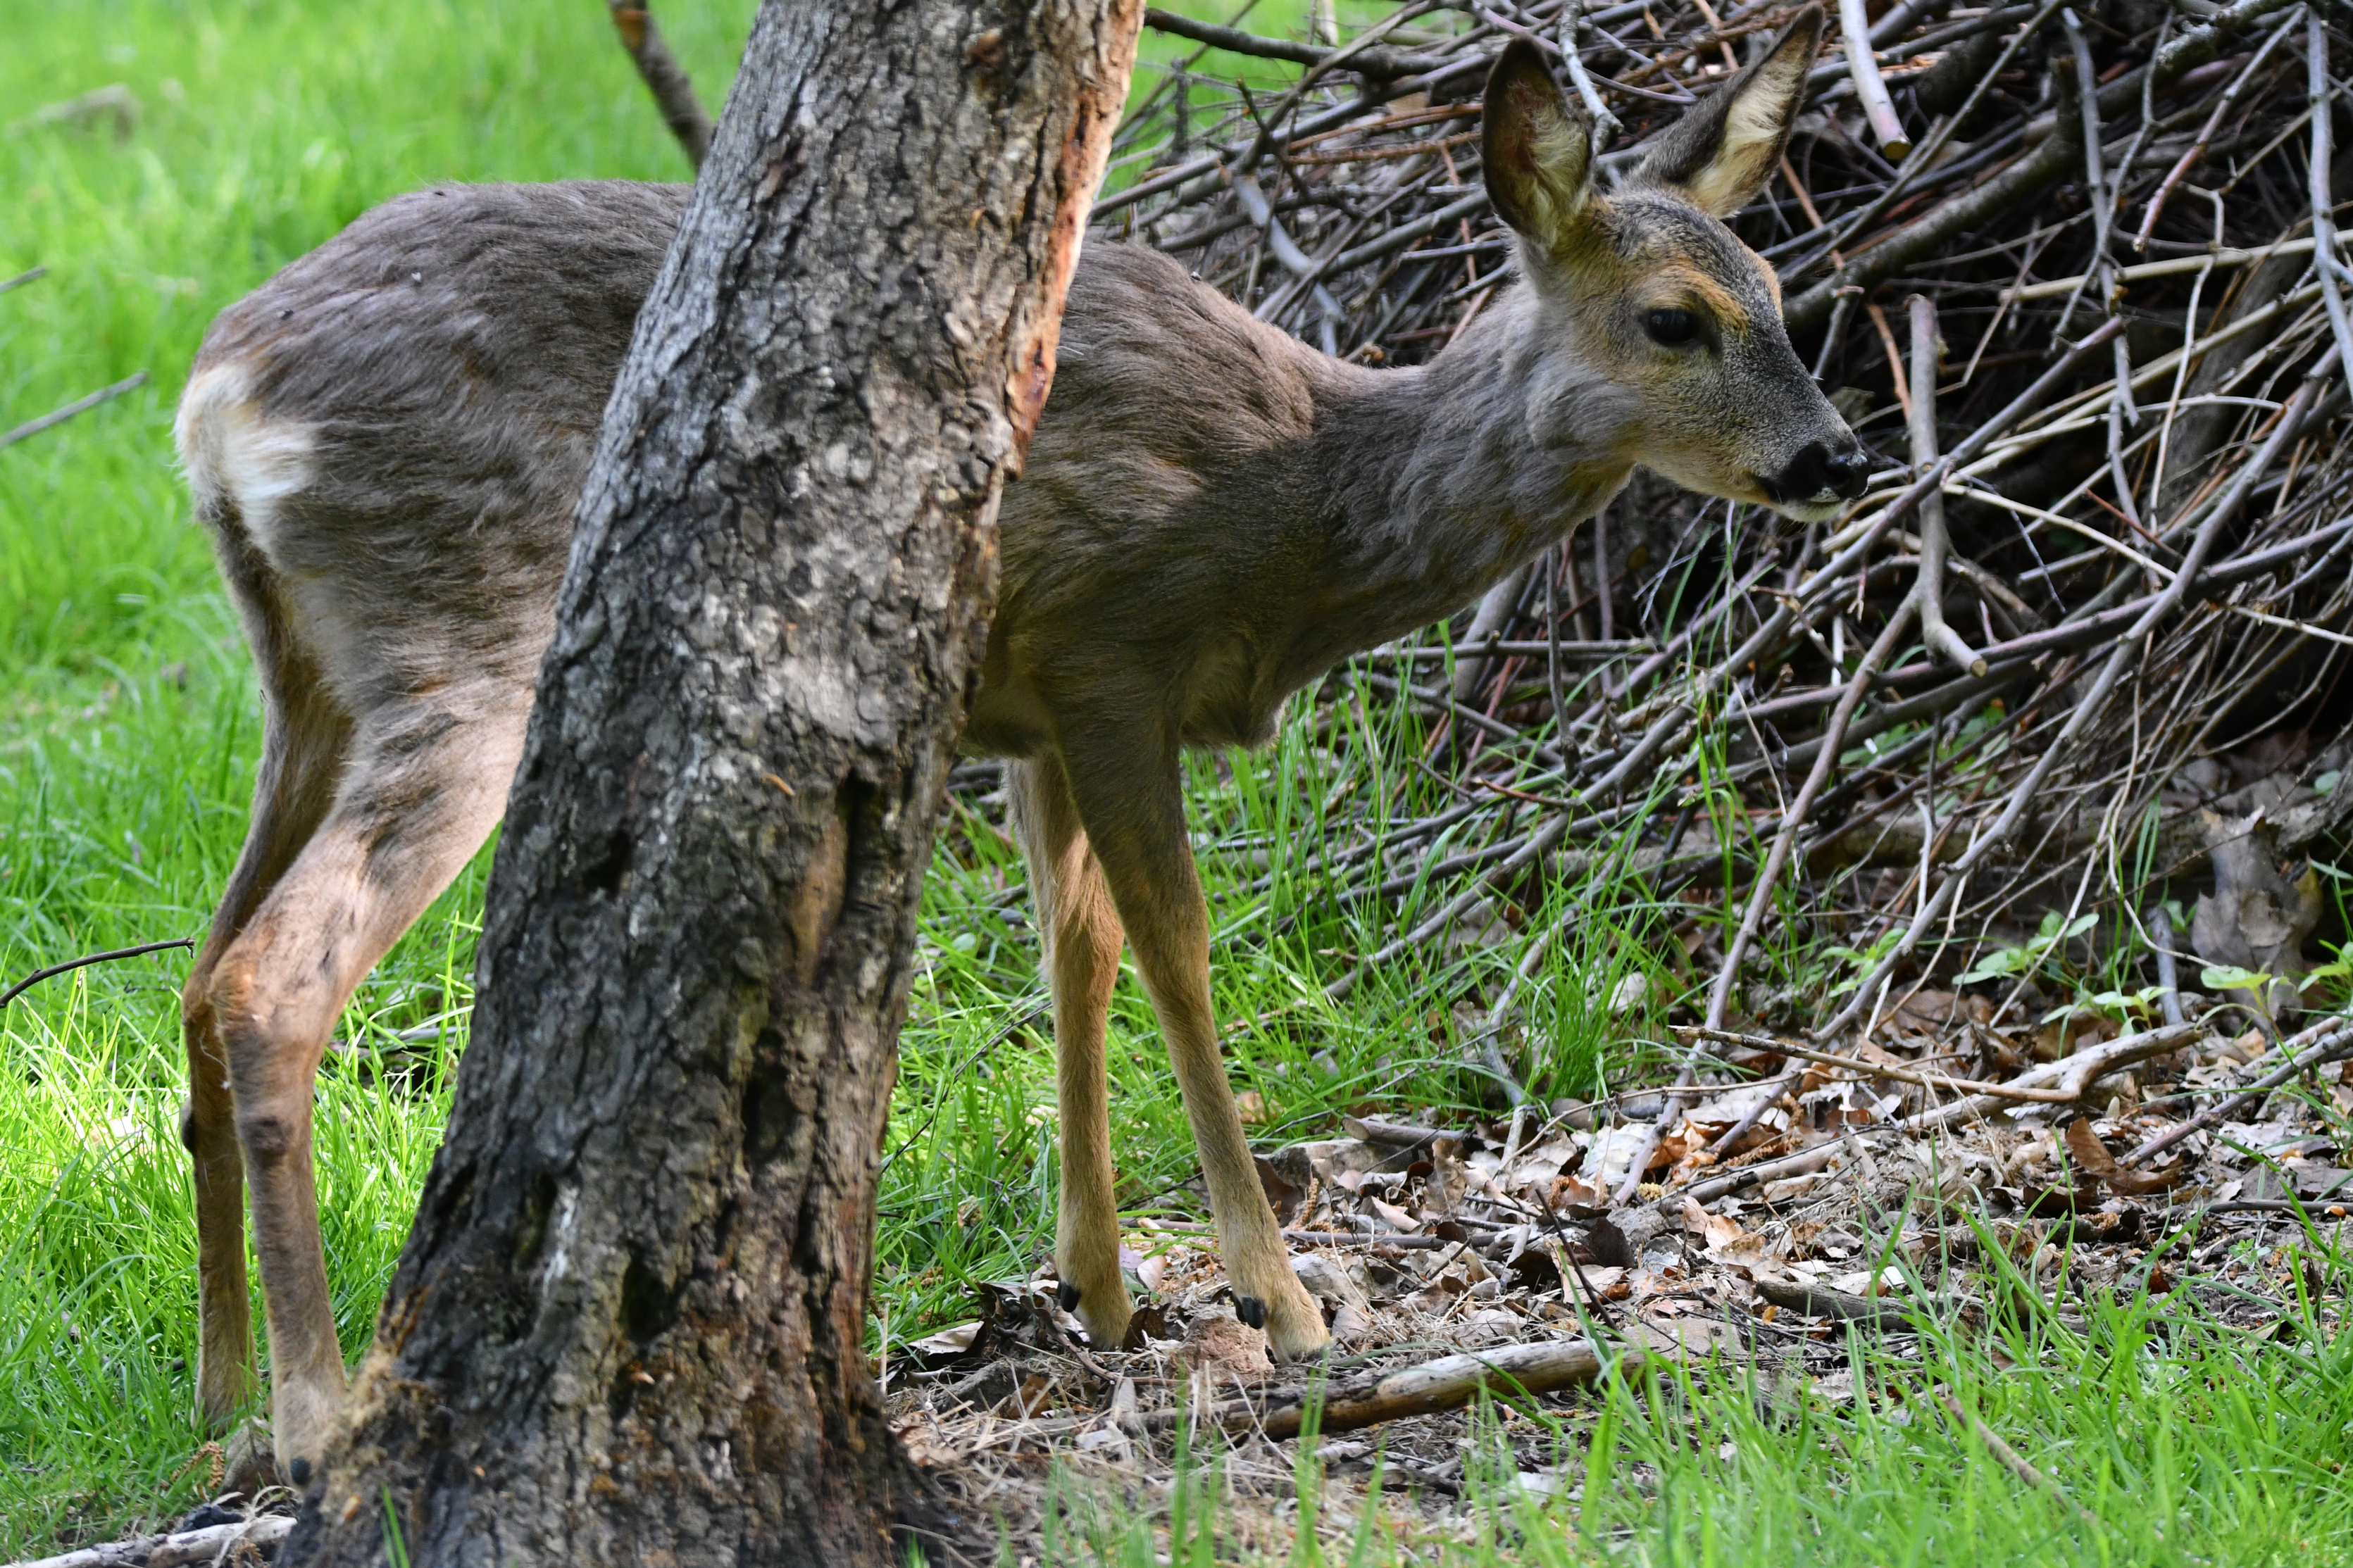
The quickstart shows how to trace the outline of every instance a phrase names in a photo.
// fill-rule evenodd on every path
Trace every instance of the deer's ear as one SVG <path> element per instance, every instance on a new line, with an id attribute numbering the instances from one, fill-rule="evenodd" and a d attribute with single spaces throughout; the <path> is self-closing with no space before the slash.
<path id="1" fill-rule="evenodd" d="M 1781 157 L 1804 100 L 1807 76 L 1818 51 L 1825 18 L 1819 5 L 1801 10 L 1766 53 L 1719 90 L 1690 110 L 1653 144 L 1635 178 L 1640 182 L 1680 187 L 1704 210 L 1720 218 L 1729 217 L 1762 190 Z"/>
<path id="2" fill-rule="evenodd" d="M 1485 91 L 1482 121 L 1482 177 L 1496 211 L 1513 228 L 1549 251 L 1562 250 L 1591 198 L 1591 142 L 1588 121 L 1565 100 L 1535 45 L 1516 38 L 1504 48 L 1491 71 Z"/>

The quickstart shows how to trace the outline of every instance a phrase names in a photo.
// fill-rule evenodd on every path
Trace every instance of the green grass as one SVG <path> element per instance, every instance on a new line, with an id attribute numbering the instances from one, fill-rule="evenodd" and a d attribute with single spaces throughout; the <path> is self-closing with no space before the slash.
<path id="1" fill-rule="evenodd" d="M 257 704 L 243 650 L 170 462 L 169 410 L 211 314 L 379 199 L 438 178 L 681 177 L 685 168 L 589 0 L 90 1 L 6 9 L 0 122 L 117 80 L 145 106 L 134 132 L 0 131 L 0 278 L 40 264 L 50 276 L 0 298 L 0 428 L 142 369 L 149 387 L 0 454 L 0 977 L 79 952 L 200 931 L 241 837 L 258 742 Z M 1715 1382 L 1593 1407 L 1560 1430 L 1563 1455 L 1617 1454 L 1622 1485 L 1597 1489 L 1581 1530 L 1505 1511 L 1486 1551 L 1527 1560 L 1933 1562 L 1980 1555 L 1960 1521 L 2001 1561 L 2212 1562 L 2327 1559 L 2347 1523 L 2334 1469 L 2349 1449 L 2343 1345 L 2253 1349 L 2215 1337 L 2189 1355 L 2115 1349 L 2146 1320 L 2126 1314 L 2105 1342 L 2015 1353 L 2016 1373 L 1957 1346 L 1946 1376 L 2105 1521 L 2084 1526 L 1973 1450 L 1867 1413 L 1761 1416 L 1745 1391 Z M 0 1015 L 0 1556 L 160 1519 L 194 1500 L 194 1232 L 176 1122 L 183 1085 L 174 993 L 185 955 L 169 952 L 47 982 Z M 1270 1142 L 1325 1132 L 1341 1107 L 1378 1106 L 1444 1117 L 1482 1104 L 1493 1087 L 1466 1063 L 1462 1001 L 1491 994 L 1520 947 L 1415 952 L 1335 1005 L 1322 993 L 1340 954 L 1367 952 L 1395 928 L 1331 902 L 1307 862 L 1344 796 L 1405 819 L 1447 804 L 1414 763 L 1420 732 L 1404 715 L 1349 710 L 1324 734 L 1303 709 L 1268 752 L 1194 763 L 1194 815 L 1219 936 L 1218 1010 L 1235 1027 L 1234 1081 L 1271 1108 Z M 1029 1270 L 1051 1240 L 1052 1074 L 1016 856 L 987 813 L 962 806 L 943 832 L 881 1198 L 879 1300 L 895 1341 L 967 1312 L 973 1281 Z M 341 1035 L 375 1053 L 405 1047 L 403 1076 L 333 1065 L 322 1078 L 319 1163 L 332 1279 L 345 1346 L 362 1347 L 436 1139 L 466 1017 L 485 862 L 478 862 L 363 986 Z M 1625 1068 L 1642 1018 L 1610 1026 L 1593 1002 L 1638 964 L 1677 990 L 1692 981 L 1656 910 L 1604 855 L 1588 878 L 1553 889 L 1549 912 L 1615 908 L 1546 955 L 1513 1065 L 1540 1095 L 1582 1092 Z M 1123 986 L 1113 1022 L 1116 1150 L 1131 1211 L 1192 1212 L 1190 1140 L 1140 991 Z M 664 0 L 663 26 L 715 106 L 754 0 Z M 1150 1520 L 1103 1523 L 1101 1553 L 1124 1563 Z M 1304 6 L 1269 0 L 1250 25 L 1288 28 Z M 1373 1531 L 1366 1561 L 1419 1549 Z"/>
<path id="2" fill-rule="evenodd" d="M 687 171 L 596 5 L 416 0 L 364 5 L 89 0 L 70 6 L 8 5 L 0 68 L 0 125 L 112 81 L 128 85 L 145 110 L 130 137 L 63 128 L 0 135 L 0 278 L 45 265 L 48 277 L 0 297 L 0 428 L 142 369 L 149 387 L 0 453 L 0 973 L 15 975 L 74 952 L 200 932 L 241 838 L 259 735 L 244 652 L 170 457 L 170 410 L 206 324 L 219 309 L 384 197 L 438 179 L 683 178 Z M 176 1123 L 182 1090 L 174 989 L 186 955 L 172 952 L 47 983 L 0 1016 L 0 1555 L 36 1552 L 77 1523 L 102 1531 L 189 1503 L 201 1473 L 167 1484 L 199 1441 L 190 1419 L 195 1232 Z M 347 1345 L 363 1344 L 441 1122 L 438 1074 L 406 1093 L 332 1070 L 322 1080 L 320 1172 L 339 1318 Z M 357 1000 L 347 1038 L 451 1019 L 460 1038 L 481 892 L 480 866 L 421 921 Z M 748 24 L 754 0 L 665 6 L 671 39 L 715 104 Z"/>
<path id="3" fill-rule="evenodd" d="M 1746 1568 L 1749 1565 L 2119 1564 L 2332 1565 L 2353 1561 L 2353 1490 L 2343 1479 L 2353 1436 L 2353 1340 L 2325 1335 L 2308 1310 L 2258 1336 L 2216 1326 L 2179 1305 L 2145 1300 L 2097 1300 L 2083 1327 L 1932 1332 L 1915 1353 L 1895 1354 L 1857 1335 L 1846 1347 L 1856 1397 L 1830 1399 L 1736 1369 L 1676 1370 L 1578 1397 L 1568 1405 L 1484 1410 L 1464 1476 L 1470 1534 L 1335 1515 L 1335 1494 L 1303 1463 L 1298 1493 L 1323 1507 L 1323 1541 L 1291 1552 L 1289 1561 L 1369 1568 L 1409 1563 L 1559 1568 L 1607 1562 L 1662 1568 Z M 1232 1560 L 1219 1546 L 1215 1464 L 1193 1463 L 1161 1508 L 1143 1510 L 1062 1478 L 1048 1529 L 1052 1560 L 1135 1568 Z M 2031 1486 L 1942 1404 L 1946 1398 L 1992 1432 L 2045 1479 Z M 2353 1279 L 2353 1261 L 2324 1244 L 2308 1252 L 2340 1293 Z M 1550 1471 L 1550 1497 L 1522 1485 L 1530 1468 Z"/>

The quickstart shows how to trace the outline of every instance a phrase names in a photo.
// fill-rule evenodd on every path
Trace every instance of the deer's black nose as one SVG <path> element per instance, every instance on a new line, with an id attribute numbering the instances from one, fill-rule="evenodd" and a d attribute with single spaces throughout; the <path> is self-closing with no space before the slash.
<path id="1" fill-rule="evenodd" d="M 1802 448 L 1774 482 L 1779 494 L 1795 500 L 1810 498 L 1831 492 L 1844 500 L 1852 500 L 1862 495 L 1866 488 L 1868 459 L 1857 446 L 1834 448 L 1826 442 L 1813 442 Z"/>

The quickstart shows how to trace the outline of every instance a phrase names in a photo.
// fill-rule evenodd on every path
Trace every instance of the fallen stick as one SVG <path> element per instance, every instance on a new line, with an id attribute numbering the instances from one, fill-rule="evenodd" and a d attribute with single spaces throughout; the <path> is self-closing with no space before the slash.
<path id="1" fill-rule="evenodd" d="M 1322 1400 L 1321 1433 L 1333 1433 L 1461 1407 L 1485 1392 L 1535 1394 L 1594 1382 L 1609 1370 L 1639 1371 L 1648 1364 L 1649 1353 L 1630 1347 L 1605 1359 L 1587 1339 L 1504 1346 L 1493 1351 L 1447 1356 L 1416 1365 L 1337 1382 L 1282 1388 L 1256 1397 L 1223 1401 L 1193 1409 L 1155 1411 L 1124 1424 L 1130 1432 L 1166 1432 L 1192 1421 L 1238 1434 L 1257 1433 L 1277 1440 L 1300 1434 L 1311 1398 Z M 1091 1415 L 1021 1423 L 1004 1433 L 1012 1440 L 1067 1436 L 1101 1427 L 1103 1415 Z"/>
<path id="2" fill-rule="evenodd" d="M 1944 505 L 1944 485 L 1918 502 L 1919 564 L 1911 601 L 1919 617 L 1924 640 L 1932 655 L 1941 654 L 1957 668 L 1979 678 L 1988 674 L 1989 663 L 1948 626 L 1943 609 L 1944 573 L 1950 548 Z M 1934 466 L 1937 457 L 1936 379 L 1941 356 L 1935 303 L 1925 295 L 1915 293 L 1907 302 L 1911 339 L 1909 432 L 1914 468 L 1924 471 Z"/>
<path id="3" fill-rule="evenodd" d="M 2091 1515 L 1977 1417 L 1967 1413 L 1948 1393 L 1940 1389 L 1936 1395 L 1946 1412 L 1970 1433 L 2013 1476 L 2031 1489 L 2049 1491 L 2087 1520 Z"/>
<path id="4" fill-rule="evenodd" d="M 2307 237 L 2253 247 L 2220 247 L 2168 259 L 2116 268 L 2116 279 L 2126 282 L 2191 273 L 2210 266 L 2221 269 L 2252 265 L 2274 256 L 2307 254 L 2315 247 L 2313 240 Z M 2085 274 L 2070 276 L 2005 289 L 1997 297 L 2003 301 L 2015 302 L 2063 297 L 2084 286 L 2091 279 Z"/>
<path id="5" fill-rule="evenodd" d="M 1472 1243 L 1430 1235 L 1392 1232 L 1319 1231 L 1285 1228 L 1282 1234 L 1288 1242 L 1306 1246 L 1329 1246 L 1338 1247 L 1394 1247 L 1403 1250 L 1437 1250 L 1458 1246 L 1471 1247 Z"/>
<path id="6" fill-rule="evenodd" d="M 1645 1352 L 1630 1349 L 1607 1359 L 1586 1339 L 1505 1346 L 1491 1352 L 1452 1355 L 1403 1369 L 1337 1384 L 1279 1390 L 1258 1400 L 1228 1400 L 1188 1414 L 1183 1410 L 1158 1411 L 1143 1418 L 1145 1430 L 1170 1430 L 1192 1418 L 1233 1432 L 1259 1432 L 1272 1439 L 1296 1436 L 1303 1427 L 1310 1400 L 1321 1393 L 1320 1431 L 1328 1434 L 1463 1406 L 1483 1393 L 1535 1394 L 1595 1381 L 1612 1366 L 1634 1371 L 1645 1364 Z"/>
<path id="7" fill-rule="evenodd" d="M 1891 164 L 1903 163 L 1912 146 L 1878 66 L 1871 43 L 1863 0 L 1840 0 L 1839 10 L 1845 62 L 1857 96 L 1874 136 Z"/>
<path id="8" fill-rule="evenodd" d="M 1780 1159 L 1746 1167 L 1666 1191 L 1653 1205 L 1680 1206 L 1685 1198 L 1703 1205 L 1761 1184 L 1820 1172 L 1850 1145 L 1877 1133 L 1896 1132 L 1914 1134 L 1936 1130 L 1949 1123 L 2004 1108 L 2006 1101 L 1989 1096 L 1975 1096 L 1897 1121 L 1862 1128 Z M 2005 1088 L 2014 1091 L 2057 1080 L 2070 1089 L 2069 1099 L 2079 1098 L 2090 1083 L 2123 1067 L 2172 1050 L 2203 1027 L 2193 1024 L 2130 1036 L 2021 1074 Z"/>
<path id="9" fill-rule="evenodd" d="M 1652 1206 L 1673 1205 L 1678 1211 L 1686 1199 L 1704 1205 L 1716 1198 L 1768 1182 L 1818 1173 L 1848 1147 L 1873 1133 L 1889 1131 L 1894 1124 L 1884 1124 L 1852 1132 L 1782 1158 L 1746 1167 L 1665 1192 Z"/>
<path id="10" fill-rule="evenodd" d="M 1866 1076 L 1951 1093 L 1985 1096 L 2030 1103 L 2063 1104 L 2072 1102 L 2080 1093 L 2067 1089 L 2043 1089 L 1950 1077 L 1875 1063 L 1782 1041 L 1771 1037 L 1743 1034 L 1703 1026 L 1676 1026 L 1673 1032 L 1718 1043 L 1741 1045 L 1816 1063 L 1841 1068 Z"/>
<path id="11" fill-rule="evenodd" d="M 1624 126 L 1604 104 L 1580 58 L 1578 35 L 1583 21 L 1580 0 L 1569 0 L 1561 12 L 1558 26 L 1559 47 L 1571 84 L 1591 123 L 1591 150 L 1595 156 L 1604 153 L 1621 132 Z"/>
<path id="12" fill-rule="evenodd" d="M 2124 1168 L 2139 1164 L 2196 1132 L 2218 1123 L 2311 1068 L 2353 1055 L 2353 1028 L 2339 1027 L 2322 1035 L 2318 1041 L 2272 1073 L 2197 1115 L 2151 1137 L 2117 1162 Z"/>
<path id="13" fill-rule="evenodd" d="M 1764 1279 L 1756 1280 L 1757 1294 L 1770 1305 L 1811 1316 L 1828 1317 L 1863 1327 L 1906 1332 L 1918 1327 L 1915 1310 L 1840 1291 Z"/>
<path id="14" fill-rule="evenodd" d="M 2065 1093 L 2065 1101 L 2078 1099 L 2099 1079 L 2123 1068 L 2169 1052 L 2204 1030 L 2203 1024 L 2172 1026 L 2126 1037 L 2020 1074 L 2005 1087 L 2013 1092 L 2056 1081 Z M 1978 1095 L 1921 1113 L 1894 1125 L 1912 1132 L 1926 1131 L 2005 1108 L 2005 1100 L 1990 1095 Z"/>
<path id="15" fill-rule="evenodd" d="M 8 1568 L 176 1568 L 180 1565 L 217 1562 L 236 1544 L 246 1543 L 263 1549 L 274 1548 L 290 1532 L 297 1520 L 292 1515 L 271 1515 L 174 1533 L 142 1537 L 83 1549 L 58 1555 L 11 1564 Z"/>
<path id="16" fill-rule="evenodd" d="M 1440 1138 L 1453 1138 L 1468 1143 L 1476 1143 L 1475 1135 L 1425 1125 L 1397 1122 L 1376 1118 L 1343 1117 L 1343 1131 L 1363 1142 L 1394 1149 L 1403 1149 L 1431 1142 Z"/>

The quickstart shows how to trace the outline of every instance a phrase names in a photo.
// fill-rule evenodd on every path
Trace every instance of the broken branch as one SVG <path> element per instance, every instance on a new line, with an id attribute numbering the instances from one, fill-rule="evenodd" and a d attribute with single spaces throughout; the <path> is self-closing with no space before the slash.
<path id="1" fill-rule="evenodd" d="M 668 126 L 692 166 L 698 173 L 709 153 L 714 124 L 695 92 L 690 78 L 674 56 L 647 8 L 629 0 L 608 0 L 608 9 L 620 38 Z"/>
<path id="2" fill-rule="evenodd" d="M 15 1564 L 11 1568 L 180 1568 L 184 1565 L 229 1561 L 231 1552 L 242 1544 L 267 1551 L 281 1543 L 296 1524 L 296 1516 L 274 1514 L 185 1531 L 135 1538 Z"/>

